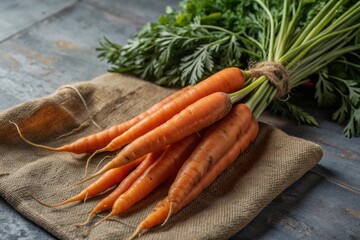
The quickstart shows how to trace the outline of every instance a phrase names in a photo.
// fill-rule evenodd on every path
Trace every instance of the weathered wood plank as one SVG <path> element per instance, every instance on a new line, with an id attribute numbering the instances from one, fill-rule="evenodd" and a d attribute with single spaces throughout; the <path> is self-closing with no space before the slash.
<path id="1" fill-rule="evenodd" d="M 124 0 L 120 1 L 108 0 L 99 1 L 95 0 L 85 0 L 85 2 L 94 6 L 101 9 L 111 13 L 111 14 L 127 18 L 142 25 L 150 21 L 156 21 L 159 15 L 162 15 L 165 11 L 167 6 L 174 8 L 179 8 L 179 1 L 171 0 L 159 0 L 150 2 L 146 0 Z M 146 10 L 143 9 L 146 8 Z"/>
<path id="2" fill-rule="evenodd" d="M 20 32 L 38 22 L 70 6 L 76 2 L 76 0 L 65 0 L 61 1 L 53 0 L 49 0 L 45 1 L 41 0 L 1 0 L 0 9 L 0 42 Z"/>
<path id="3" fill-rule="evenodd" d="M 359 193 L 350 192 L 343 188 L 326 181 L 323 177 L 313 173 L 308 173 L 285 191 L 269 205 L 248 225 L 241 231 L 231 238 L 231 240 L 240 239 L 277 239 L 279 240 L 296 239 L 359 239 L 360 235 L 360 207 L 359 203 L 360 197 Z"/>
<path id="4" fill-rule="evenodd" d="M 75 1 L 2 0 L 0 6 L 0 34 L 5 32 L 6 37 L 0 38 L 7 40 L 0 43 L 0 111 L 24 101 L 49 94 L 61 85 L 71 82 L 90 79 L 106 70 L 107 65 L 99 61 L 94 50 L 100 38 L 105 36 L 114 41 L 123 43 L 147 21 L 155 21 L 164 10 L 166 5 L 177 6 L 177 1 L 170 1 L 122 0 L 107 0 L 103 1 L 85 0 L 65 9 L 60 7 L 67 2 L 71 3 Z M 321 129 L 299 126 L 290 121 L 265 114 L 261 120 L 276 126 L 290 134 L 316 142 L 322 146 L 325 154 L 321 163 L 266 208 L 242 231 L 231 239 L 358 239 L 360 226 L 359 192 L 360 188 L 360 138 L 348 139 L 342 136 L 342 127 L 325 119 L 328 113 L 312 109 L 312 113 L 320 119 Z M 20 224 L 18 230 L 32 232 L 28 235 L 37 238 L 36 232 L 42 230 L 29 224 L 22 227 L 20 223 L 24 220 L 10 210 L 0 214 L 13 215 L 6 219 L 0 219 L 0 236 L 6 236 L 6 239 L 16 239 L 18 232 L 2 235 L 14 218 Z M 15 7 L 11 4 L 31 4 L 27 7 Z M 0 210 L 8 207 L 0 201 Z M 11 16 L 7 15 L 9 10 L 16 11 Z M 53 239 L 44 235 L 41 239 Z M 59 9 L 63 11 L 54 15 Z M 39 4 L 45 6 L 44 10 Z"/>
<path id="5" fill-rule="evenodd" d="M 323 168 L 314 168 L 313 171 L 323 176 L 331 181 L 335 181 L 343 185 L 360 191 L 360 138 L 346 138 L 342 133 L 343 127 L 334 122 L 329 119 L 331 115 L 327 111 L 323 111 L 313 108 L 306 109 L 317 118 L 321 126 L 320 128 L 302 125 L 298 125 L 294 122 L 283 118 L 272 115 L 266 112 L 261 119 L 265 122 L 275 126 L 281 129 L 291 135 L 312 141 L 320 145 L 324 151 L 324 156 L 320 163 Z"/>
<path id="6" fill-rule="evenodd" d="M 60 86 L 67 83 L 91 79 L 107 71 L 108 65 L 97 58 L 95 49 L 98 45 L 98 41 L 104 36 L 120 42 L 125 42 L 127 38 L 137 30 L 139 26 L 125 18 L 121 18 L 99 10 L 90 5 L 79 3 L 65 10 L 56 16 L 48 19 L 18 36 L 0 44 L 0 95 L 1 101 L 0 109 L 3 110 L 21 102 L 37 97 L 46 95 L 50 93 Z"/>
<path id="7" fill-rule="evenodd" d="M 0 200 L 0 239 L 8 240 L 27 239 L 34 239 L 51 240 L 55 239 L 54 237 L 44 230 L 25 218 L 21 215 L 14 212 L 13 208 L 6 203 L 1 197 Z"/>

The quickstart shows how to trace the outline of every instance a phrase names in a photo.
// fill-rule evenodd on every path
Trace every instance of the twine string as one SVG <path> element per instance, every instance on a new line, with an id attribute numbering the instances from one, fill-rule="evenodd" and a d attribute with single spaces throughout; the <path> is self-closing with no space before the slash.
<path id="1" fill-rule="evenodd" d="M 290 84 L 289 75 L 287 69 L 281 64 L 277 62 L 271 61 L 266 61 L 251 65 L 249 71 L 250 77 L 256 78 L 265 75 L 269 80 L 277 89 L 277 98 L 282 98 L 290 92 Z"/>

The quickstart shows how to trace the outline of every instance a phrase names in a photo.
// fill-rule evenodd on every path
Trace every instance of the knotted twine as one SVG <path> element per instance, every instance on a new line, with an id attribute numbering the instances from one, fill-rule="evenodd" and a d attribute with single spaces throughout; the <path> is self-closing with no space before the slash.
<path id="1" fill-rule="evenodd" d="M 291 88 L 288 71 L 282 64 L 277 62 L 271 61 L 266 61 L 255 64 L 250 64 L 250 68 L 248 72 L 251 78 L 257 78 L 262 76 L 266 76 L 269 80 L 277 89 L 277 93 L 276 97 L 281 98 L 288 94 Z"/>

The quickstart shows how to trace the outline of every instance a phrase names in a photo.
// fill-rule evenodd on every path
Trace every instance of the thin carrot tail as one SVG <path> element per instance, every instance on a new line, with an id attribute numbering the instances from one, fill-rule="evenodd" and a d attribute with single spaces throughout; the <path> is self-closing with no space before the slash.
<path id="1" fill-rule="evenodd" d="M 77 186 L 84 183 L 89 181 L 103 174 L 107 171 L 112 169 L 114 168 L 111 168 L 107 169 L 102 169 L 96 172 L 90 176 L 77 182 L 73 184 L 73 186 Z"/>
<path id="2" fill-rule="evenodd" d="M 114 216 L 112 213 L 110 213 L 99 221 L 87 231 L 82 234 L 83 237 L 87 237 L 91 232 L 94 229 L 100 225 L 100 224 Z"/>
<path id="3" fill-rule="evenodd" d="M 29 196 L 34 200 L 40 204 L 46 207 L 50 208 L 54 208 L 65 205 L 69 203 L 75 202 L 80 200 L 81 199 L 70 198 L 66 200 L 56 204 L 48 204 L 40 200 L 34 196 L 30 194 Z"/>
<path id="4" fill-rule="evenodd" d="M 96 213 L 93 211 L 91 211 L 88 216 L 86 220 L 82 223 L 76 224 L 73 226 L 78 227 L 85 226 L 90 223 L 90 222 L 94 217 Z"/>
<path id="5" fill-rule="evenodd" d="M 88 198 L 89 193 L 87 192 L 83 200 L 84 204 L 85 204 Z"/>
<path id="6" fill-rule="evenodd" d="M 91 160 L 96 154 L 101 153 L 107 151 L 107 149 L 105 148 L 101 148 L 103 149 L 99 149 L 95 151 L 95 152 L 90 155 L 86 162 L 84 176 L 83 174 L 82 178 L 86 178 L 85 177 L 87 174 L 89 165 Z"/>
<path id="7" fill-rule="evenodd" d="M 142 227 L 140 225 L 135 231 L 127 240 L 133 240 L 139 237 L 147 231 L 149 230 L 147 229 L 140 228 Z"/>
<path id="8" fill-rule="evenodd" d="M 82 182 L 90 180 L 105 173 L 105 172 L 114 168 L 122 166 L 129 163 L 130 162 L 124 161 L 123 160 L 121 164 L 119 164 L 119 162 L 116 164 L 114 164 L 111 160 L 110 162 L 106 164 L 103 168 L 99 170 L 86 179 L 85 178 Z"/>
<path id="9" fill-rule="evenodd" d="M 24 137 L 20 130 L 19 126 L 16 123 L 9 120 L 10 123 L 14 124 L 16 128 L 21 139 L 22 139 L 27 143 L 35 147 L 53 151 L 65 151 L 60 148 L 56 148 L 43 145 L 34 143 Z M 87 171 L 89 166 L 90 161 L 96 154 L 107 151 L 107 150 L 108 149 L 104 148 L 96 150 L 94 153 L 93 152 L 90 156 L 86 161 L 85 172 L 82 178 L 83 178 L 87 175 Z M 100 173 L 97 175 L 96 176 L 92 175 L 91 178 L 90 178 L 75 184 L 74 186 L 76 186 L 89 180 L 95 178 L 95 177 L 100 175 L 106 171 L 102 171 L 104 172 Z"/>
<path id="10" fill-rule="evenodd" d="M 74 186 L 76 186 L 82 184 L 95 178 L 114 168 L 122 166 L 123 165 L 112 167 L 110 167 L 104 168 L 108 165 L 105 165 L 105 167 L 99 170 L 87 178 L 81 180 L 75 183 L 74 182 Z M 126 163 L 122 164 L 125 165 L 125 164 Z"/>
<path id="11" fill-rule="evenodd" d="M 14 122 L 10 120 L 8 121 L 15 126 L 19 135 L 21 139 L 30 145 L 34 146 L 35 147 L 44 149 L 52 151 L 62 151 L 61 149 L 53 147 L 51 147 L 44 145 L 35 143 L 31 141 L 24 137 L 18 125 Z"/>
<path id="12" fill-rule="evenodd" d="M 108 156 L 106 156 L 100 160 L 98 164 L 96 166 L 93 173 L 97 172 L 98 170 L 98 169 L 102 163 L 105 159 L 111 157 L 109 154 Z"/>
<path id="13" fill-rule="evenodd" d="M 105 167 L 108 165 L 105 165 L 104 167 L 93 174 L 87 178 L 81 180 L 75 183 L 74 182 L 74 186 L 76 186 L 84 183 L 97 177 L 114 168 L 122 166 L 123 165 L 113 167 L 107 166 L 109 167 Z M 122 164 L 124 165 L 127 163 Z M 109 163 L 111 163 L 110 161 Z"/>

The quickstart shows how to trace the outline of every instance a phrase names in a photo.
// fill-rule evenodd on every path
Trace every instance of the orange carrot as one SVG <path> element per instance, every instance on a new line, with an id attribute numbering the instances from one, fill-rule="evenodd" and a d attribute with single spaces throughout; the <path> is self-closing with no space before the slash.
<path id="1" fill-rule="evenodd" d="M 83 190 L 78 194 L 59 203 L 51 205 L 44 203 L 37 199 L 32 197 L 41 204 L 46 206 L 52 208 L 64 205 L 70 203 L 87 199 L 89 197 L 95 196 L 105 191 L 119 183 L 123 179 L 128 175 L 130 171 L 134 169 L 137 166 L 144 160 L 146 156 L 142 156 L 142 157 L 130 163 L 117 168 L 115 168 L 107 172 L 98 179 Z"/>
<path id="2" fill-rule="evenodd" d="M 152 106 L 151 108 L 135 117 L 125 122 L 121 123 L 97 133 L 81 138 L 69 144 L 59 147 L 51 147 L 34 143 L 26 139 L 21 133 L 17 125 L 16 126 L 21 137 L 28 143 L 36 147 L 54 151 L 66 151 L 79 154 L 82 153 L 92 153 L 97 150 L 100 150 L 97 152 L 109 151 L 113 151 L 118 149 L 129 143 L 137 137 L 134 136 L 140 136 L 150 130 L 160 125 L 187 106 L 193 103 L 203 97 L 215 92 L 219 92 L 232 93 L 242 88 L 244 84 L 245 80 L 243 73 L 240 69 L 233 67 L 221 70 L 194 86 L 189 86 L 175 92 L 160 102 Z M 139 125 L 126 135 L 119 137 L 120 136 L 135 125 Z M 147 120 L 145 122 L 140 124 L 145 119 L 149 119 L 150 116 L 151 121 Z M 180 100 L 174 101 L 180 96 L 182 96 Z M 172 109 L 169 113 L 167 109 Z M 173 107 L 174 105 L 178 107 Z"/>
<path id="3" fill-rule="evenodd" d="M 259 131 L 259 127 L 258 122 L 253 118 L 248 128 L 239 138 L 234 144 L 231 148 L 219 161 L 215 163 L 203 177 L 198 184 L 197 183 L 188 195 L 187 195 L 185 199 L 180 205 L 180 209 L 187 205 L 201 193 L 205 189 L 212 183 L 213 183 L 218 176 L 229 166 L 237 159 L 240 154 L 248 148 L 250 144 L 254 141 L 257 136 Z"/>
<path id="4" fill-rule="evenodd" d="M 165 198 L 159 201 L 154 208 L 151 213 L 148 214 L 145 219 L 143 219 L 141 223 L 138 226 L 132 236 L 131 236 L 126 240 L 131 240 L 135 239 L 150 229 L 154 227 L 163 223 L 166 219 L 168 215 L 170 207 L 169 206 L 169 202 L 168 197 L 165 197 Z"/>
<path id="5" fill-rule="evenodd" d="M 94 227 L 99 225 L 102 222 L 127 210 L 136 203 L 148 195 L 151 191 L 157 187 L 162 183 L 171 177 L 176 175 L 182 164 L 187 158 L 200 140 L 200 138 L 198 134 L 195 133 L 191 135 L 172 145 L 132 184 L 132 185 L 126 192 L 119 196 L 119 198 L 114 202 L 111 213 L 109 214 L 95 225 Z"/>
<path id="6" fill-rule="evenodd" d="M 139 166 L 134 170 L 123 180 L 121 182 L 112 192 L 98 203 L 93 209 L 90 213 L 87 219 L 84 223 L 79 225 L 84 225 L 88 223 L 96 213 L 97 213 L 108 210 L 112 208 L 113 204 L 120 195 L 130 188 L 130 187 L 145 171 L 165 150 L 161 150 L 161 151 L 154 152 L 147 154 L 145 160 L 141 162 Z"/>
<path id="7" fill-rule="evenodd" d="M 183 94 L 192 88 L 192 86 L 188 86 L 173 93 L 159 102 L 155 104 L 147 110 L 141 113 L 135 117 L 129 120 L 111 127 L 100 132 L 87 136 L 81 138 L 69 144 L 59 147 L 51 147 L 39 144 L 34 143 L 25 138 L 22 134 L 17 124 L 11 121 L 9 122 L 16 126 L 18 131 L 21 138 L 29 144 L 36 147 L 59 152 L 72 152 L 77 154 L 86 153 L 91 153 L 108 145 L 112 140 L 126 131 L 134 125 L 139 122 L 143 119 L 162 108 L 165 104 L 172 101 L 179 96 Z"/>
<path id="8" fill-rule="evenodd" d="M 226 93 L 218 92 L 207 96 L 201 99 L 189 106 L 162 125 L 145 134 L 129 144 L 112 160 L 108 163 L 100 170 L 87 179 L 90 179 L 99 175 L 110 169 L 117 167 L 132 161 L 145 154 L 162 148 L 167 145 L 172 144 L 191 134 L 207 127 L 227 115 L 233 105 L 230 98 Z"/>
<path id="9" fill-rule="evenodd" d="M 169 214 L 170 209 L 170 205 L 168 197 L 164 198 L 163 200 L 159 201 L 153 210 L 138 226 L 134 233 L 129 239 L 134 239 L 148 230 L 158 225 L 163 223 L 167 220 L 169 216 L 173 215 L 182 209 L 199 196 L 202 191 L 215 181 L 216 178 L 231 164 L 236 160 L 240 153 L 246 149 L 249 145 L 256 137 L 258 133 L 259 129 L 258 124 L 254 118 L 246 131 L 239 138 L 227 153 L 217 162 L 212 166 L 209 170 L 192 189 L 191 191 L 181 203 L 178 209 L 174 210 Z"/>
<path id="10" fill-rule="evenodd" d="M 236 104 L 227 116 L 212 126 L 205 132 L 204 136 L 199 144 L 183 165 L 169 191 L 168 195 L 170 203 L 172 209 L 176 209 L 178 206 L 188 194 L 193 186 L 197 183 L 208 170 L 213 165 L 227 152 L 228 152 L 239 137 L 247 129 L 251 122 L 252 116 L 250 108 L 244 104 Z"/>
<path id="11" fill-rule="evenodd" d="M 148 117 L 143 119 L 133 126 L 128 130 L 110 142 L 107 146 L 102 149 L 99 149 L 98 152 L 109 151 L 113 151 L 118 149 L 133 141 L 137 138 L 141 136 L 164 123 L 178 113 L 188 106 L 194 103 L 200 99 L 213 93 L 218 92 L 231 93 L 238 90 L 243 87 L 245 79 L 241 70 L 237 68 L 234 67 L 228 68 L 218 72 L 194 86 L 187 91 L 171 101 L 165 104 L 159 109 Z"/>

